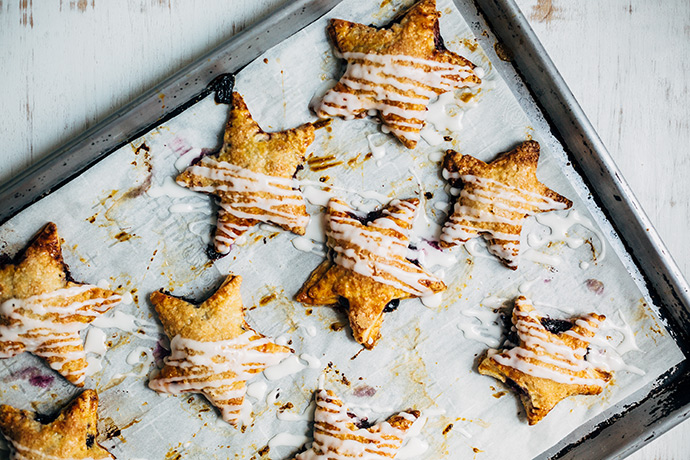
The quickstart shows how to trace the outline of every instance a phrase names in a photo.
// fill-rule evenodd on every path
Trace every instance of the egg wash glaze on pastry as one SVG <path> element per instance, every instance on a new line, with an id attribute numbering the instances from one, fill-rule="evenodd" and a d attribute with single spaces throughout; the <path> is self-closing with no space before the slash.
<path id="1" fill-rule="evenodd" d="M 286 207 L 304 207 L 304 200 L 300 193 L 293 188 L 294 184 L 293 179 L 273 176 L 255 172 L 224 161 L 218 161 L 210 157 L 203 157 L 199 164 L 187 168 L 190 174 L 214 180 L 214 185 L 207 186 L 195 185 L 184 185 L 195 191 L 210 193 L 218 191 L 242 193 L 242 199 L 231 199 L 232 195 L 226 200 L 221 200 L 215 239 L 220 248 L 227 250 L 232 243 L 253 225 L 248 225 L 248 220 L 269 221 L 282 226 L 297 227 L 306 227 L 310 217 L 286 211 Z M 223 219 L 223 214 L 228 214 L 245 223 L 244 225 Z"/>
<path id="2" fill-rule="evenodd" d="M 392 255 L 404 258 L 407 253 L 407 245 L 403 244 L 399 237 L 387 235 L 375 230 L 376 227 L 390 229 L 402 235 L 407 235 L 410 230 L 399 225 L 394 219 L 410 223 L 416 211 L 416 206 L 410 202 L 396 199 L 390 202 L 398 211 L 392 213 L 388 208 L 383 210 L 383 216 L 389 216 L 393 219 L 377 219 L 373 229 L 360 225 L 358 220 L 348 215 L 350 209 L 338 200 L 331 200 L 328 206 L 342 215 L 327 214 L 327 236 L 329 240 L 329 245 L 335 252 L 334 263 L 384 284 L 389 285 L 415 296 L 431 296 L 435 292 L 421 281 L 429 281 L 430 275 L 422 270 L 408 271 L 398 262 L 388 256 Z M 338 240 L 345 240 L 358 247 L 358 251 L 352 248 L 344 248 L 338 245 Z"/>
<path id="3" fill-rule="evenodd" d="M 5 343 L 0 348 L 0 358 L 8 358 L 25 350 L 45 358 L 50 358 L 49 366 L 66 377 L 74 376 L 74 380 L 70 379 L 77 386 L 85 381 L 85 366 L 69 366 L 70 363 L 82 360 L 86 363 L 86 355 L 79 332 L 89 326 L 88 319 L 93 319 L 104 313 L 121 300 L 121 296 L 115 294 L 102 298 L 98 297 L 79 300 L 85 293 L 102 290 L 96 286 L 85 284 L 62 289 L 21 299 L 10 299 L 0 304 L 0 313 L 11 320 L 11 325 L 0 325 L 0 342 Z M 47 314 L 49 318 L 38 318 Z"/>
<path id="4" fill-rule="evenodd" d="M 470 65 L 460 65 L 401 55 L 381 55 L 372 53 L 350 52 L 336 53 L 337 56 L 348 60 L 348 67 L 340 82 L 350 89 L 358 91 L 367 91 L 366 95 L 358 95 L 331 90 L 325 95 L 317 109 L 317 113 L 349 119 L 353 119 L 356 113 L 365 110 L 372 116 L 378 111 L 386 119 L 386 124 L 395 135 L 417 142 L 420 138 L 420 133 L 427 115 L 426 105 L 430 99 L 457 88 L 476 86 L 475 82 L 465 79 L 476 74 L 480 78 L 482 73 L 480 68 L 473 69 Z"/>
<path id="5" fill-rule="evenodd" d="M 445 180 L 461 180 L 465 185 L 460 192 L 460 197 L 454 206 L 454 213 L 444 227 L 440 240 L 450 243 L 456 240 L 467 240 L 473 238 L 478 232 L 486 234 L 491 241 L 486 242 L 489 251 L 504 260 L 513 262 L 515 267 L 520 245 L 520 232 L 511 233 L 501 232 L 492 228 L 492 224 L 504 224 L 519 227 L 524 214 L 533 215 L 535 208 L 539 211 L 563 210 L 568 208 L 567 204 L 543 195 L 509 185 L 489 178 L 468 174 L 463 175 L 444 169 L 442 174 Z M 491 205 L 495 212 L 489 212 L 463 204 L 474 202 Z"/>
<path id="6" fill-rule="evenodd" d="M 244 382 L 254 374 L 270 366 L 277 364 L 289 355 L 289 353 L 266 353 L 258 350 L 270 341 L 251 330 L 233 339 L 211 342 L 198 341 L 176 335 L 170 342 L 171 354 L 164 361 L 166 366 L 183 368 L 187 371 L 182 376 L 163 378 L 159 376 L 149 382 L 149 386 L 156 391 L 178 394 L 198 391 L 206 393 L 213 399 L 213 403 L 220 409 L 223 419 L 230 423 L 236 423 L 239 417 L 243 398 L 247 390 Z"/>

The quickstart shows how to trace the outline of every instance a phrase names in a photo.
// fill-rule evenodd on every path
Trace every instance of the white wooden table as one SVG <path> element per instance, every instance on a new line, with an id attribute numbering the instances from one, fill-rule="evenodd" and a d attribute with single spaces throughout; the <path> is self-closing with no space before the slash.
<path id="1" fill-rule="evenodd" d="M 139 0 L 86 0 L 20 1 L 0 0 L 0 136 L 3 146 L 0 155 L 0 184 L 14 175 L 227 38 L 289 0 Z M 686 276 L 690 273 L 690 238 L 686 237 L 690 215 L 690 157 L 687 153 L 690 137 L 690 0 L 609 0 L 605 1 L 517 0 L 519 4 L 619 166 Z M 690 422 L 686 422 L 628 458 L 635 459 L 690 459 Z"/>

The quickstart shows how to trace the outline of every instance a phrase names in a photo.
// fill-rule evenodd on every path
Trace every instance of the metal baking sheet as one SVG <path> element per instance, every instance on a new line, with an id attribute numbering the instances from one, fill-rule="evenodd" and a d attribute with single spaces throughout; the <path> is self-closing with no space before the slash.
<path id="1" fill-rule="evenodd" d="M 493 64 L 498 68 L 523 106 L 538 114 L 540 109 L 532 101 L 532 96 L 541 106 L 542 112 L 593 192 L 593 197 L 602 207 L 645 276 L 648 289 L 667 317 L 668 325 L 685 350 L 687 342 L 683 330 L 687 330 L 687 288 L 677 270 L 648 224 L 600 143 L 548 61 L 514 4 L 510 2 L 477 2 L 476 6 L 457 2 L 458 7 Z M 120 116 L 83 137 L 29 172 L 29 176 L 5 186 L 0 191 L 1 200 L 12 204 L 4 210 L 3 221 L 45 193 L 54 190 L 99 158 L 206 98 L 213 90 L 222 89 L 222 79 L 206 87 L 217 75 L 240 69 L 261 53 L 319 17 L 338 2 L 295 2 L 289 7 L 221 47 L 190 70 L 184 71 L 154 93 L 168 95 L 165 99 L 187 101 L 178 107 L 159 107 L 160 97 L 147 98 L 122 112 Z M 679 390 L 688 380 L 684 365 L 680 365 L 666 376 L 601 414 L 591 423 L 581 427 L 541 456 L 578 458 L 584 450 L 606 456 L 619 455 L 639 446 L 645 436 L 653 435 L 687 415 L 687 401 Z M 515 62 L 523 77 L 505 78 L 515 74 L 512 63 L 501 61 L 493 52 L 496 39 L 491 32 L 497 33 L 503 45 L 514 50 Z M 193 91 L 182 94 L 185 89 L 190 81 L 197 83 Z M 46 175 L 47 169 L 63 163 L 63 168 Z M 488 26 L 485 17 L 491 19 Z"/>

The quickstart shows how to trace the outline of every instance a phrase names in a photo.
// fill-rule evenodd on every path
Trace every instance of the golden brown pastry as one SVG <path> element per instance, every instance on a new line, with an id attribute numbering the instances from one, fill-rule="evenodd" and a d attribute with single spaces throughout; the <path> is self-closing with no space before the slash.
<path id="1" fill-rule="evenodd" d="M 60 241 L 55 223 L 48 223 L 13 261 L 0 266 L 0 358 L 9 358 L 26 351 L 42 358 L 54 369 L 75 385 L 83 387 L 87 363 L 80 332 L 99 316 L 120 302 L 121 296 L 109 290 L 92 285 L 78 283 L 71 279 L 67 265 L 63 261 Z"/>
<path id="2" fill-rule="evenodd" d="M 293 176 L 302 162 L 307 148 L 314 141 L 314 126 L 309 122 L 297 128 L 275 133 L 265 133 L 253 119 L 241 95 L 233 92 L 233 105 L 225 130 L 223 147 L 219 153 L 203 157 L 198 163 L 189 167 L 176 178 L 177 183 L 192 190 L 212 194 L 220 199 L 214 243 L 216 253 L 227 254 L 235 240 L 256 224 L 263 222 L 271 223 L 302 236 L 309 221 L 302 193 L 293 186 Z"/>
<path id="3" fill-rule="evenodd" d="M 219 289 L 208 299 L 198 306 L 160 291 L 152 293 L 151 300 L 170 339 L 171 354 L 164 359 L 165 366 L 149 383 L 149 388 L 162 393 L 178 394 L 190 392 L 203 393 L 221 412 L 222 418 L 233 426 L 238 423 L 246 389 L 246 381 L 269 366 L 277 364 L 291 353 L 289 348 L 275 344 L 254 330 L 244 320 L 244 310 L 240 294 L 241 277 L 229 275 Z"/>
<path id="4" fill-rule="evenodd" d="M 503 154 L 488 164 L 471 156 L 448 150 L 444 160 L 444 177 L 453 187 L 462 188 L 449 219 L 443 227 L 440 242 L 441 247 L 446 248 L 462 243 L 480 235 L 487 240 L 488 251 L 497 257 L 508 267 L 515 270 L 520 249 L 520 236 L 523 218 L 542 212 L 567 209 L 572 206 L 572 202 L 540 183 L 536 176 L 540 147 L 536 141 L 526 141 L 513 150 Z"/>
<path id="5" fill-rule="evenodd" d="M 435 276 L 406 258 L 409 238 L 419 199 L 393 200 L 377 214 L 377 218 L 365 223 L 361 222 L 346 203 L 334 197 L 329 202 L 326 217 L 326 228 L 327 244 L 334 254 L 333 261 L 325 260 L 310 276 L 296 296 L 297 301 L 311 305 L 325 305 L 336 304 L 341 298 L 347 300 L 349 320 L 355 340 L 367 348 L 374 347 L 379 338 L 385 308 L 392 300 L 433 295 L 446 289 L 444 283 Z"/>
<path id="6" fill-rule="evenodd" d="M 419 411 L 411 410 L 398 413 L 384 421 L 371 426 L 366 426 L 366 419 L 359 419 L 347 409 L 342 402 L 332 391 L 320 389 L 315 393 L 316 407 L 314 421 L 314 441 L 310 449 L 296 456 L 296 460 L 337 459 L 367 459 L 376 460 L 391 459 L 395 457 L 402 444 L 404 435 L 420 416 Z"/>
<path id="7" fill-rule="evenodd" d="M 519 346 L 499 351 L 491 350 L 481 362 L 478 369 L 481 374 L 491 376 L 507 384 L 515 390 L 524 405 L 529 424 L 534 425 L 547 415 L 556 404 L 566 397 L 577 395 L 595 395 L 601 393 L 612 377 L 612 373 L 598 368 L 584 359 L 589 345 L 605 316 L 592 313 L 565 321 L 546 318 L 536 312 L 531 302 L 521 295 L 515 302 L 512 318 L 519 340 Z"/>
<path id="8" fill-rule="evenodd" d="M 116 458 L 96 442 L 98 435 L 97 422 L 98 396 L 95 391 L 86 389 L 53 419 L 36 413 L 17 409 L 7 405 L 0 406 L 0 430 L 9 442 L 12 449 L 10 460 L 58 460 L 62 459 L 79 460 L 89 460 L 112 459 Z"/>
<path id="9" fill-rule="evenodd" d="M 382 121 L 399 140 L 402 144 L 411 149 L 415 147 L 420 138 L 420 133 L 427 115 L 427 105 L 432 98 L 458 88 L 475 86 L 481 83 L 474 66 L 470 61 L 446 49 L 441 38 L 435 0 L 422 0 L 411 8 L 400 20 L 389 28 L 380 29 L 339 19 L 332 19 L 328 31 L 337 49 L 337 56 L 347 60 L 347 70 L 335 87 L 328 91 L 315 109 L 319 117 L 330 117 L 357 118 L 378 113 Z"/>

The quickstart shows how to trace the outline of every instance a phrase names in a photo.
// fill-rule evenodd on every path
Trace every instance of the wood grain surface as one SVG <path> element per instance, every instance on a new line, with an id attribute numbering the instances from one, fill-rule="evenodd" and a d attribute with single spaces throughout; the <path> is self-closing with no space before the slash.
<path id="1" fill-rule="evenodd" d="M 0 137 L 4 146 L 0 155 L 0 183 L 7 180 L 188 63 L 289 0 L 51 0 L 0 0 Z M 690 216 L 690 94 L 690 0 L 617 0 L 595 1 L 552 0 L 516 0 L 602 138 L 686 277 L 690 274 L 690 240 L 687 229 Z M 686 422 L 629 457 L 633 459 L 690 459 L 690 422 Z"/>

